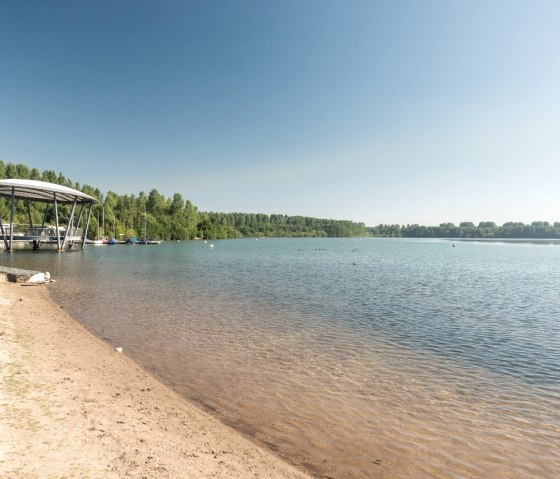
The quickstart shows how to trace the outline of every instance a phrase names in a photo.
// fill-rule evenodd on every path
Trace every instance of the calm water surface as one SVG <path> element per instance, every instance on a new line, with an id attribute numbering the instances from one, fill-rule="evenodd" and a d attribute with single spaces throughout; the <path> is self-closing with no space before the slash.
<path id="1" fill-rule="evenodd" d="M 249 239 L 213 242 L 214 248 L 202 242 L 164 243 L 158 246 L 89 247 L 83 252 L 2 254 L 1 264 L 50 271 L 58 281 L 49 286 L 56 300 L 89 329 L 125 352 L 190 399 L 261 444 L 320 477 L 345 478 L 438 478 L 553 478 L 560 468 L 560 245 L 480 243 L 394 239 Z"/>

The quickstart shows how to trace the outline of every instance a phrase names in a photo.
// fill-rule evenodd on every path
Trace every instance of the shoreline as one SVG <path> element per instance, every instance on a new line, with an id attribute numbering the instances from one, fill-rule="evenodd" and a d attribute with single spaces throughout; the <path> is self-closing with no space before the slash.
<path id="1" fill-rule="evenodd" d="M 0 438 L 0 476 L 12 478 L 47 477 L 115 477 L 246 478 L 311 479 L 309 475 L 295 468 L 270 452 L 263 449 L 183 398 L 125 355 L 117 352 L 82 326 L 51 299 L 46 286 L 22 287 L 22 283 L 10 283 L 0 274 Z"/>

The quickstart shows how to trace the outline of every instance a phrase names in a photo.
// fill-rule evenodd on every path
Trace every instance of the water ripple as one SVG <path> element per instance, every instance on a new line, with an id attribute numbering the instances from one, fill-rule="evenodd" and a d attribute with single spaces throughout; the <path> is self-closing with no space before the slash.
<path id="1" fill-rule="evenodd" d="M 87 327 L 113 344 L 123 345 L 128 353 L 182 393 L 245 434 L 318 475 L 340 478 L 387 477 L 398 478 L 451 477 L 554 478 L 560 463 L 560 283 L 560 248 L 538 245 L 461 244 L 452 249 L 446 241 L 365 240 L 246 240 L 217 242 L 211 251 L 201 242 L 168 243 L 156 248 L 126 247 L 90 249 L 83 254 L 8 256 L 14 267 L 32 261 L 34 269 L 50 270 L 61 279 L 53 289 L 58 300 Z"/>

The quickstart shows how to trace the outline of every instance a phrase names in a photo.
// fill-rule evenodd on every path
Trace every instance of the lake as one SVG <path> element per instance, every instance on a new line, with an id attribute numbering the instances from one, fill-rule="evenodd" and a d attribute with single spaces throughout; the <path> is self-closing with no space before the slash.
<path id="1" fill-rule="evenodd" d="M 48 271 L 58 281 L 48 286 L 55 300 L 92 332 L 116 346 L 190 400 L 261 445 L 321 478 L 478 478 L 553 478 L 560 466 L 560 244 L 457 242 L 443 240 L 385 239 L 259 239 L 165 242 L 160 245 L 87 247 L 84 252 L 20 252 L 1 255 L 2 265 Z"/>

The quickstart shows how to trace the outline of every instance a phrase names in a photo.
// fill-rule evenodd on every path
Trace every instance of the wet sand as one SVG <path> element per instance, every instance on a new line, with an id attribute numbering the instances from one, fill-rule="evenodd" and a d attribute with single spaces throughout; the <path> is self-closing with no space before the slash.
<path id="1" fill-rule="evenodd" d="M 118 352 L 86 330 L 48 298 L 48 286 L 26 286 L 19 283 L 9 283 L 0 274 L 0 477 L 11 478 L 54 477 L 92 477 L 115 478 L 125 477 L 230 478 L 283 478 L 304 479 L 309 477 L 253 443 L 186 401 L 140 367 L 123 353 Z"/>

